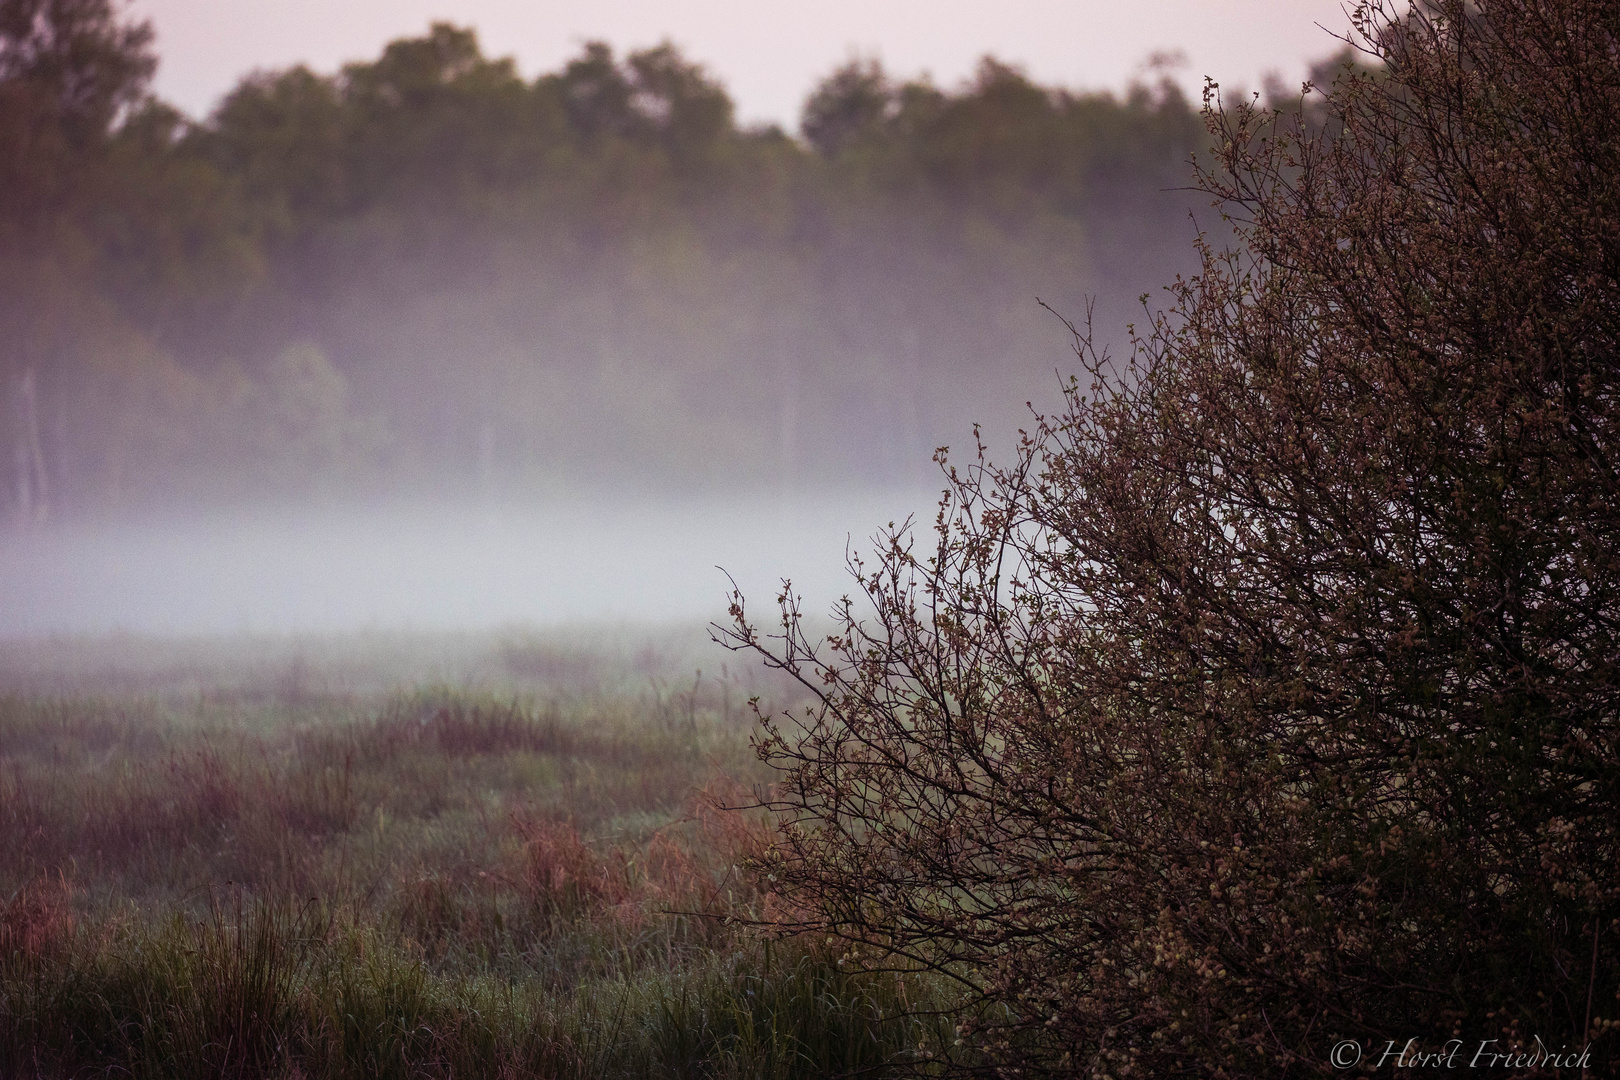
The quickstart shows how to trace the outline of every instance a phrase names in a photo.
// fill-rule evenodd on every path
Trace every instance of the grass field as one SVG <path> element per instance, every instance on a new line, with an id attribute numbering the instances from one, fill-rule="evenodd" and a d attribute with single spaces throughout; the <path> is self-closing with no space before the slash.
<path id="1" fill-rule="evenodd" d="M 749 749 L 749 694 L 785 694 L 691 635 L 601 629 L 566 635 L 411 636 L 175 642 L 120 640 L 13 643 L 0 648 L 0 1076 L 188 1077 L 829 1076 L 903 1063 L 949 1026 L 925 1019 L 935 991 L 915 977 L 853 972 L 826 943 L 773 938 L 746 925 L 767 911 L 739 860 L 769 834 L 765 820 L 737 807 L 768 779 Z"/>

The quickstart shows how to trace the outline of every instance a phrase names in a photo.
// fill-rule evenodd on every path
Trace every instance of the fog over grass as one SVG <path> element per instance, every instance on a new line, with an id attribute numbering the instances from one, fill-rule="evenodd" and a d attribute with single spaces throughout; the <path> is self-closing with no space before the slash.
<path id="1" fill-rule="evenodd" d="M 496 507 L 401 505 L 363 510 L 300 508 L 164 515 L 115 524 L 75 522 L 9 539 L 0 549 L 0 636 L 77 635 L 125 631 L 143 634 L 336 633 L 367 629 L 476 630 L 519 624 L 542 626 L 595 621 L 694 622 L 725 617 L 730 573 L 758 611 L 771 604 L 782 576 L 788 576 L 811 610 L 823 610 L 854 585 L 843 563 L 846 546 L 871 550 L 870 536 L 887 522 L 930 509 L 931 493 L 920 489 L 823 494 L 583 499 Z"/>

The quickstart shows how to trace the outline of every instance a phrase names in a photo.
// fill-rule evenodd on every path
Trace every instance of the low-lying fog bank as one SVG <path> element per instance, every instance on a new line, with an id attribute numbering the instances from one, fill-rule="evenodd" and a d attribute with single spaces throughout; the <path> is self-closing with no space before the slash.
<path id="1" fill-rule="evenodd" d="M 730 572 L 759 617 L 770 617 L 780 578 L 790 578 L 811 612 L 823 612 L 853 585 L 844 564 L 846 547 L 870 551 L 875 531 L 914 512 L 927 528 L 936 492 L 916 491 L 573 502 L 491 508 L 404 506 L 346 512 L 306 510 L 153 518 L 116 525 L 71 524 L 0 538 L 0 636 L 14 638 L 122 632 L 167 635 L 341 633 L 362 630 L 473 631 L 513 625 L 544 627 L 587 622 L 686 623 L 725 618 Z"/>

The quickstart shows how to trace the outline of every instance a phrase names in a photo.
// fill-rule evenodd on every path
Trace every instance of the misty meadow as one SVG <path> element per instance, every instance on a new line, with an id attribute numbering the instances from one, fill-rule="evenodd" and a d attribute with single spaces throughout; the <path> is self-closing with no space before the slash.
<path id="1" fill-rule="evenodd" d="M 254 71 L 199 121 L 150 96 L 158 42 L 106 0 L 0 0 L 0 477 L 0 1074 L 13 1077 L 1297 1077 L 1448 1067 L 1459 1047 L 1489 1076 L 1615 1076 L 1620 1056 L 1620 8 L 1591 0 L 1365 3 L 1302 88 L 1207 89 L 1196 106 L 1162 70 L 1122 95 L 1041 86 L 992 56 L 966 84 L 942 88 L 854 57 L 808 90 L 798 131 L 739 126 L 724 86 L 668 43 L 619 53 L 598 42 L 533 80 L 449 22 L 332 72 Z"/>

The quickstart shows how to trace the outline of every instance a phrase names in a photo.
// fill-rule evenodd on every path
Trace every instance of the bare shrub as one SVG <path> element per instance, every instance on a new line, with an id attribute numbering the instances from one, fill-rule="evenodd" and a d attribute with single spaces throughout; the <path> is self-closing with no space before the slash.
<path id="1" fill-rule="evenodd" d="M 1011 464 L 952 466 L 927 559 L 900 529 L 856 576 L 873 615 L 845 603 L 841 629 L 821 644 L 806 636 L 792 592 L 783 592 L 781 637 L 767 640 L 735 601 L 729 639 L 794 675 L 820 702 L 801 715 L 767 719 L 760 753 L 781 770 L 778 843 L 757 868 L 807 911 L 795 926 L 841 937 L 870 962 L 925 964 L 964 988 L 960 1047 L 938 1046 L 941 1061 L 1023 1075 L 1167 1076 L 1331 1073 L 1335 1041 L 1439 1047 L 1452 1038 L 1592 1049 L 1591 1068 L 1612 1073 L 1620 965 L 1620 161 L 1620 8 L 1593 0 L 1484 0 L 1358 11 L 1361 43 L 1383 66 L 1342 72 L 1320 111 L 1281 117 L 1247 106 L 1207 109 L 1215 156 L 1201 176 L 1238 232 L 1237 249 L 1204 248 L 1201 275 L 1175 285 L 1173 310 L 1152 320 L 1123 373 L 1076 335 L 1092 384 L 1072 386 L 1064 414 L 1038 423 Z"/>

